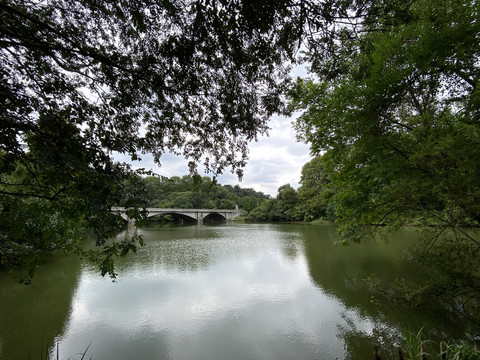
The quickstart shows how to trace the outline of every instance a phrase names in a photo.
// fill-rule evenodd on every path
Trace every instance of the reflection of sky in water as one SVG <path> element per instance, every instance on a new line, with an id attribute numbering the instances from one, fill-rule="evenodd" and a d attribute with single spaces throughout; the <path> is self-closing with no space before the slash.
<path id="1" fill-rule="evenodd" d="M 147 246 L 132 258 L 120 264 L 118 283 L 113 283 L 107 278 L 100 278 L 97 273 L 85 270 L 82 275 L 73 302 L 68 328 L 60 341 L 61 353 L 66 357 L 82 351 L 92 342 L 89 354 L 96 359 L 277 359 L 305 358 L 332 359 L 344 357 L 344 343 L 338 336 L 339 328 L 353 321 L 358 330 L 370 332 L 373 326 L 371 321 L 360 318 L 356 312 L 343 306 L 335 297 L 326 294 L 312 283 L 307 262 L 303 254 L 303 243 L 296 233 L 282 233 L 268 226 L 240 226 L 173 228 L 165 233 L 148 229 L 144 233 Z"/>

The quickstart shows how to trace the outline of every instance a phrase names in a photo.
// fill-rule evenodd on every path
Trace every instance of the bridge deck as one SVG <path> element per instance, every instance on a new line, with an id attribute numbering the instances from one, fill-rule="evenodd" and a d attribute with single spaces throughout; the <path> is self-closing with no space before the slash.
<path id="1" fill-rule="evenodd" d="M 241 215 L 242 211 L 237 208 L 235 209 L 190 209 L 168 208 L 146 208 L 149 217 L 161 214 L 177 214 L 188 217 L 196 221 L 200 224 L 202 223 L 204 218 L 212 214 L 217 214 L 222 216 L 227 220 L 232 220 Z M 126 208 L 122 207 L 113 207 L 111 211 L 115 213 L 119 213 L 128 221 L 130 221 L 126 214 Z"/>

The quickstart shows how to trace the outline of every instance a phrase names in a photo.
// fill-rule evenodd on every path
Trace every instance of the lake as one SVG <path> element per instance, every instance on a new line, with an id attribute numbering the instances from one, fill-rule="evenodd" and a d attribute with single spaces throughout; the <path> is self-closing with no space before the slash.
<path id="1" fill-rule="evenodd" d="M 408 261 L 405 250 L 417 237 L 412 230 L 403 230 L 388 238 L 388 242 L 338 247 L 333 245 L 336 239 L 335 229 L 332 225 L 248 224 L 227 223 L 219 225 L 169 226 L 154 226 L 135 229 L 144 237 L 146 245 L 133 255 L 117 261 L 118 278 L 116 283 L 101 277 L 96 269 L 72 256 L 61 256 L 39 269 L 31 286 L 20 285 L 4 275 L 0 279 L 0 359 L 43 359 L 48 352 L 51 359 L 79 359 L 88 347 L 86 358 L 99 360 L 162 359 L 368 359 L 372 358 L 373 345 L 379 343 L 384 348 L 392 347 L 399 342 L 401 329 L 421 326 L 446 334 L 462 334 L 446 317 L 435 311 L 386 300 L 382 291 L 372 291 L 370 278 L 377 278 L 392 284 L 399 274 L 419 283 L 429 274 Z M 123 232 L 118 238 L 129 236 Z"/>

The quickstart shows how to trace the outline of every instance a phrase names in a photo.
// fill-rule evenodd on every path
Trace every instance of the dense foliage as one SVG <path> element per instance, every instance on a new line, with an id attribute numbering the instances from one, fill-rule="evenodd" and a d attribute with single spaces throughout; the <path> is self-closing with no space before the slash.
<path id="1" fill-rule="evenodd" d="M 332 189 L 329 187 L 330 181 L 325 170 L 322 157 L 316 157 L 303 166 L 300 181 L 301 186 L 296 191 L 289 183 L 279 187 L 276 198 L 265 200 L 259 203 L 257 207 L 248 212 L 247 219 L 253 221 L 304 221 L 309 222 L 313 220 L 321 219 L 333 221 L 335 217 L 333 210 Z"/>
<path id="2" fill-rule="evenodd" d="M 114 233 L 121 220 L 110 212 L 112 205 L 138 206 L 148 200 L 159 205 L 210 205 L 221 207 L 231 205 L 229 195 L 212 203 L 186 188 L 169 197 L 144 198 L 168 182 L 141 179 L 129 165 L 114 161 L 113 153 L 127 154 L 133 160 L 150 151 L 158 162 L 167 150 L 188 157 L 192 173 L 200 163 L 215 175 L 230 167 L 240 175 L 247 158 L 247 143 L 266 131 L 269 115 L 283 111 L 282 92 L 288 84 L 287 68 L 301 48 L 313 78 L 300 80 L 289 90 L 290 110 L 303 112 L 296 123 L 299 138 L 311 144 L 312 153 L 318 157 L 304 167 L 298 192 L 289 185 L 280 187 L 277 197 L 250 206 L 249 217 L 258 220 L 309 220 L 319 217 L 336 219 L 344 243 L 363 240 L 382 227 L 394 229 L 409 223 L 426 229 L 417 253 L 435 269 L 436 278 L 410 294 L 415 301 L 424 296 L 449 300 L 452 308 L 473 319 L 480 311 L 480 238 L 476 230 L 480 224 L 480 158 L 476 155 L 480 146 L 480 21 L 480 3 L 475 0 L 424 0 L 234 1 L 175 1 L 5 0 L 0 7 L 0 266 L 8 268 L 41 258 L 56 250 L 77 250 L 79 224 L 94 229 L 100 245 Z M 131 240 L 104 248 L 101 272 L 113 272 L 112 256 L 136 249 Z M 143 218 L 142 211 L 133 209 L 130 217 Z"/>
<path id="3" fill-rule="evenodd" d="M 303 111 L 296 124 L 299 138 L 311 144 L 312 154 L 321 155 L 333 195 L 332 201 L 340 232 L 345 243 L 369 238 L 384 225 L 391 230 L 408 223 L 425 228 L 424 237 L 417 250 L 417 256 L 430 264 L 435 274 L 431 282 L 410 294 L 417 302 L 426 297 L 445 300 L 464 315 L 479 322 L 480 310 L 480 237 L 476 229 L 480 224 L 480 159 L 477 155 L 480 148 L 480 23 L 478 19 L 480 2 L 472 0 L 415 0 L 411 1 L 331 1 L 332 13 L 329 36 L 313 38 L 306 55 L 312 62 L 313 78 L 299 80 L 291 92 L 291 109 Z"/>
<path id="4" fill-rule="evenodd" d="M 241 188 L 240 186 L 222 185 L 218 184 L 209 177 L 191 176 L 186 175 L 180 178 L 176 176 L 169 178 L 152 176 L 142 179 L 146 189 L 145 197 L 140 205 L 145 207 L 164 208 L 201 209 L 233 209 L 237 206 L 246 212 L 252 211 L 262 199 L 267 199 L 269 196 L 249 188 Z"/>
<path id="5" fill-rule="evenodd" d="M 75 247 L 75 237 L 66 231 L 51 232 L 52 227 L 41 216 L 58 221 L 59 229 L 81 224 L 94 229 L 100 245 L 113 234 L 120 219 L 110 214 L 111 207 L 121 202 L 127 205 L 137 204 L 138 174 L 143 171 L 133 171 L 128 164 L 116 162 L 112 154 L 117 153 L 128 155 L 134 162 L 142 153 L 151 152 L 159 164 L 163 152 L 170 151 L 188 158 L 192 173 L 200 163 L 210 172 L 217 174 L 229 167 L 239 175 L 247 157 L 247 143 L 266 131 L 268 116 L 282 108 L 280 95 L 286 78 L 285 64 L 295 55 L 301 27 L 300 7 L 287 2 L 174 0 L 160 1 L 51 0 L 43 1 L 7 0 L 0 3 L 0 265 L 6 268 L 32 260 L 31 256 L 41 250 L 44 254 Z M 104 251 L 107 258 L 121 250 L 107 247 Z M 136 211 L 129 215 L 140 219 L 143 213 Z M 124 249 L 134 249 L 133 243 L 125 243 Z"/>

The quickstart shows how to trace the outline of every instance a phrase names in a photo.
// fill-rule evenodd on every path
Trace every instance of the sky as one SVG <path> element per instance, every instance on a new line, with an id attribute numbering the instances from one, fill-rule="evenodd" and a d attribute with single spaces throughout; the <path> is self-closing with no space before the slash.
<path id="1" fill-rule="evenodd" d="M 280 186 L 288 184 L 297 189 L 300 185 L 301 170 L 304 164 L 311 160 L 309 146 L 296 140 L 296 136 L 292 124 L 294 117 L 274 116 L 268 124 L 269 128 L 268 135 L 258 137 L 258 141 L 249 143 L 249 159 L 244 169 L 243 181 L 239 181 L 237 174 L 232 174 L 229 168 L 216 179 L 220 185 L 237 185 L 243 188 L 252 188 L 275 197 Z M 187 160 L 181 157 L 168 153 L 162 156 L 160 168 L 153 160 L 153 156 L 147 155 L 141 155 L 142 161 L 133 163 L 133 168 L 144 168 L 160 175 L 167 177 L 189 175 Z M 293 68 L 291 72 L 293 78 L 311 76 L 304 65 L 300 65 Z M 116 156 L 116 160 L 129 162 L 126 156 Z M 199 166 L 199 175 L 211 177 L 211 174 L 204 174 Z"/>
<path id="2" fill-rule="evenodd" d="M 281 116 L 277 116 L 272 118 L 268 125 L 270 129 L 267 136 L 260 136 L 257 142 L 250 142 L 249 147 L 249 159 L 245 168 L 242 181 L 239 180 L 236 174 L 232 174 L 228 168 L 217 180 L 220 185 L 238 185 L 243 188 L 250 188 L 275 197 L 280 186 L 287 184 L 298 189 L 302 166 L 311 159 L 308 145 L 296 141 L 295 134 L 292 124 L 293 119 Z M 188 175 L 189 171 L 186 159 L 168 153 L 161 157 L 161 167 L 154 163 L 152 155 L 141 155 L 143 161 L 132 163 L 133 168 L 144 168 L 160 175 L 170 177 Z M 212 177 L 210 173 L 205 175 L 199 167 L 199 175 Z M 124 156 L 115 156 L 120 161 L 127 161 Z"/>
<path id="3" fill-rule="evenodd" d="M 250 188 L 275 196 L 279 187 L 288 183 L 295 188 L 298 188 L 303 165 L 311 159 L 308 145 L 296 141 L 295 132 L 292 126 L 292 118 L 276 117 L 270 121 L 269 126 L 271 129 L 268 136 L 259 137 L 258 142 L 249 143 L 249 160 L 244 170 L 243 182 L 239 182 L 235 174 L 225 174 L 219 177 L 219 183 L 223 185 L 227 184 L 234 185 L 238 185 L 245 188 Z"/>

